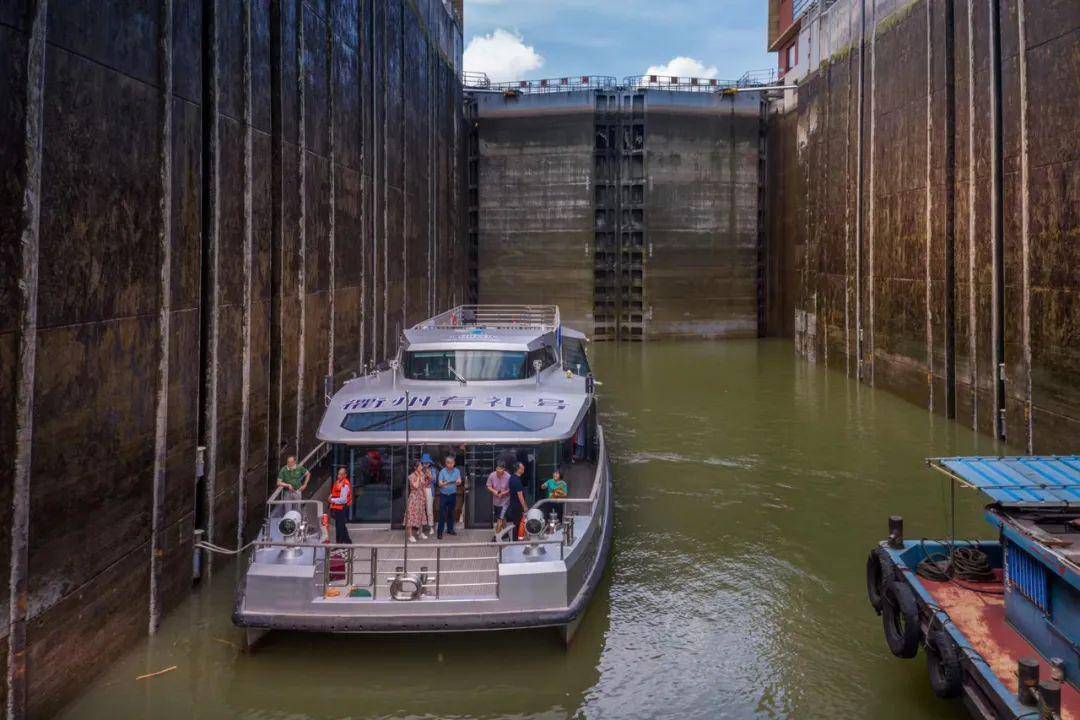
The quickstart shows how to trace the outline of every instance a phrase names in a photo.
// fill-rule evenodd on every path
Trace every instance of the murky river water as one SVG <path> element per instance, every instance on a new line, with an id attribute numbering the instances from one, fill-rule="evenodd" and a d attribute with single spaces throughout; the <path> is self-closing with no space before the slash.
<path id="1" fill-rule="evenodd" d="M 864 561 L 871 544 L 884 535 L 889 513 L 904 515 L 908 536 L 942 536 L 947 525 L 947 486 L 921 462 L 928 455 L 995 451 L 992 442 L 891 396 L 794 358 L 790 342 L 736 342 L 592 347 L 616 478 L 616 541 L 610 569 L 569 652 L 551 632 L 391 638 L 274 635 L 253 655 L 242 654 L 230 622 L 235 574 L 230 566 L 166 619 L 161 632 L 114 664 L 65 712 L 63 718 L 247 719 L 412 718 L 958 718 L 962 708 L 931 696 L 923 656 L 908 662 L 891 657 L 864 593 Z M 978 495 L 958 492 L 958 534 L 985 535 Z M 146 681 L 134 677 L 174 665 L 179 669 Z"/>

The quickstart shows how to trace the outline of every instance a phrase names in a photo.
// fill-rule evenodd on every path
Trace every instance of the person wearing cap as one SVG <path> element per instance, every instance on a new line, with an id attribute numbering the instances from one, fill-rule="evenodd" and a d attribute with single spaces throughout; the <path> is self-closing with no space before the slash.
<path id="1" fill-rule="evenodd" d="M 424 453 L 421 458 L 421 462 L 424 473 L 423 484 L 423 489 L 426 502 L 426 521 L 425 525 L 428 533 L 432 533 L 435 529 L 435 520 L 433 503 L 434 469 L 433 471 L 434 462 L 430 454 Z"/>
<path id="2" fill-rule="evenodd" d="M 448 455 L 445 459 L 445 465 L 438 473 L 437 488 L 440 496 L 439 515 L 437 530 L 437 538 L 442 539 L 445 527 L 447 534 L 456 535 L 455 529 L 455 513 L 458 488 L 462 483 L 461 473 L 455 466 L 456 462 L 454 455 Z"/>
<path id="3" fill-rule="evenodd" d="M 493 518 L 496 523 L 495 531 L 496 537 L 505 528 L 505 515 L 506 507 L 509 502 L 509 488 L 510 476 L 506 469 L 506 463 L 502 460 L 497 460 L 495 471 L 488 476 L 486 487 L 492 496 Z"/>

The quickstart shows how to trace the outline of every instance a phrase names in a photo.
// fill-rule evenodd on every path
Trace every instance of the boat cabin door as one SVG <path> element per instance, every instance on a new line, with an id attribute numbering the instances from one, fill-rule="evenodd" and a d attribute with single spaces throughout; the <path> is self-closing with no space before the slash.
<path id="1" fill-rule="evenodd" d="M 350 509 L 350 523 L 376 528 L 391 528 L 397 516 L 397 525 L 401 522 L 400 512 L 396 516 L 394 511 L 399 505 L 403 506 L 404 481 L 405 473 L 403 468 L 404 454 L 391 447 L 345 446 L 337 445 L 334 454 L 335 473 L 337 467 L 345 467 L 352 481 L 354 492 L 354 501 Z"/>

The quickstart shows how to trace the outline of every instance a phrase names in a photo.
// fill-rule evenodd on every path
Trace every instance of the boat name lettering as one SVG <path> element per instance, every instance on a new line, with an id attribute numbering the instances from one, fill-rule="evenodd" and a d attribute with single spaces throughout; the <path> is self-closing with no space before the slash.
<path id="1" fill-rule="evenodd" d="M 565 410 L 568 406 L 563 398 L 542 397 L 527 401 L 511 396 L 492 396 L 482 403 L 490 408 L 524 409 L 528 406 L 558 410 Z M 450 395 L 452 396 L 410 396 L 408 404 L 409 408 L 422 407 L 471 408 L 476 398 Z M 350 399 L 343 404 L 342 411 L 370 410 L 384 408 L 397 408 L 404 407 L 406 398 L 401 396 L 391 400 L 385 397 L 370 396 Z"/>

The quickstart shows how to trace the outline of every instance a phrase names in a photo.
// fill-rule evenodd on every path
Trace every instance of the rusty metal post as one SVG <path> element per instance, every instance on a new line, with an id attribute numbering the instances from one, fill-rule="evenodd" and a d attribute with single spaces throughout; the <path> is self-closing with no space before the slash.
<path id="1" fill-rule="evenodd" d="M 1038 688 L 1038 694 L 1040 713 L 1040 720 L 1058 720 L 1061 716 L 1061 683 L 1051 680 L 1047 680 L 1039 683 Z"/>
<path id="2" fill-rule="evenodd" d="M 1017 699 L 1023 706 L 1034 706 L 1038 702 L 1034 692 L 1039 683 L 1039 676 L 1040 668 L 1038 660 L 1033 658 L 1024 658 L 1018 661 L 1017 670 L 1018 687 L 1017 692 Z"/>
<path id="3" fill-rule="evenodd" d="M 902 516 L 894 515 L 889 518 L 888 526 L 889 530 L 888 543 L 891 548 L 898 549 L 903 546 L 903 521 Z"/>

